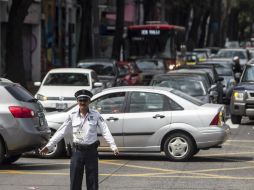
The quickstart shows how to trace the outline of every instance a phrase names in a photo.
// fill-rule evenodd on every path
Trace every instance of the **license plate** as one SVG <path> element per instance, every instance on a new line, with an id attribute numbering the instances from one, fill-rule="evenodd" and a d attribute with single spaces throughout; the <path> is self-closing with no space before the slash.
<path id="1" fill-rule="evenodd" d="M 56 103 L 56 109 L 62 109 L 60 110 L 65 109 L 67 108 L 67 104 L 65 103 Z"/>

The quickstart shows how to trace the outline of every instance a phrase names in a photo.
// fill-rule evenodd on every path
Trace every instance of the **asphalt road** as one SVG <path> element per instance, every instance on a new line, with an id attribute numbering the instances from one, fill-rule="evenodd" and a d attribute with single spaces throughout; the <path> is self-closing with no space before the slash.
<path id="1" fill-rule="evenodd" d="M 120 155 L 116 157 L 111 154 L 100 154 L 99 173 L 100 190 L 156 190 L 235 190 L 254 190 L 254 128 L 254 122 L 244 119 L 242 125 L 233 125 L 228 122 L 232 129 L 232 133 L 229 140 L 225 143 L 221 149 L 202 150 L 188 162 L 171 162 L 166 159 L 163 154 L 155 154 L 151 155 L 143 154 Z M 53 159 L 43 159 L 26 156 L 17 161 L 14 165 L 2 166 L 0 170 L 0 190 L 38 190 L 65 190 L 69 189 L 69 158 Z M 86 189 L 84 180 L 83 189 Z"/>

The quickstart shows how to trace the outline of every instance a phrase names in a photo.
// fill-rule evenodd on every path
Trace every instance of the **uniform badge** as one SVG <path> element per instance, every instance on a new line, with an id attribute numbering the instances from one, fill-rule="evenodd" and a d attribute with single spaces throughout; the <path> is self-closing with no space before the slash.
<path id="1" fill-rule="evenodd" d="M 94 120 L 94 116 L 89 116 L 88 121 L 93 120 Z"/>

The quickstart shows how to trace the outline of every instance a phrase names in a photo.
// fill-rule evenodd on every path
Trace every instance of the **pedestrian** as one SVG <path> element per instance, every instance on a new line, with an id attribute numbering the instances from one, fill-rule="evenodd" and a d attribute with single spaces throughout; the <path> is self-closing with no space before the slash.
<path id="1" fill-rule="evenodd" d="M 102 134 L 105 139 L 116 156 L 119 154 L 118 149 L 106 123 L 98 112 L 89 108 L 90 100 L 93 94 L 87 90 L 80 90 L 75 93 L 79 108 L 71 113 L 68 117 L 63 124 L 49 141 L 46 146 L 39 150 L 39 154 L 47 154 L 68 132 L 70 128 L 72 129 L 73 141 L 73 146 L 70 167 L 70 190 L 81 190 L 84 171 L 85 166 L 86 180 L 87 190 L 98 190 L 98 156 L 97 147 L 99 146 L 99 142 L 97 136 L 97 125 L 101 130 Z"/>
<path id="2" fill-rule="evenodd" d="M 233 71 L 236 75 L 236 73 L 241 73 L 242 71 L 241 65 L 240 64 L 240 60 L 238 56 L 234 56 L 236 57 L 233 57 L 233 61 L 234 63 L 233 67 Z"/>

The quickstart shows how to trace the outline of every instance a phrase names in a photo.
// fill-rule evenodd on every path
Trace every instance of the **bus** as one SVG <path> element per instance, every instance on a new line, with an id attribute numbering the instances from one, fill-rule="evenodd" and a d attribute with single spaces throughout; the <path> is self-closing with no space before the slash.
<path id="1" fill-rule="evenodd" d="M 180 47 L 184 47 L 184 38 L 185 28 L 180 26 L 165 24 L 151 23 L 141 25 L 132 25 L 128 26 L 127 31 L 126 41 L 125 48 L 125 57 L 129 60 L 135 60 L 141 58 L 163 59 L 168 69 L 171 70 L 177 65 L 177 51 L 180 51 Z"/>

